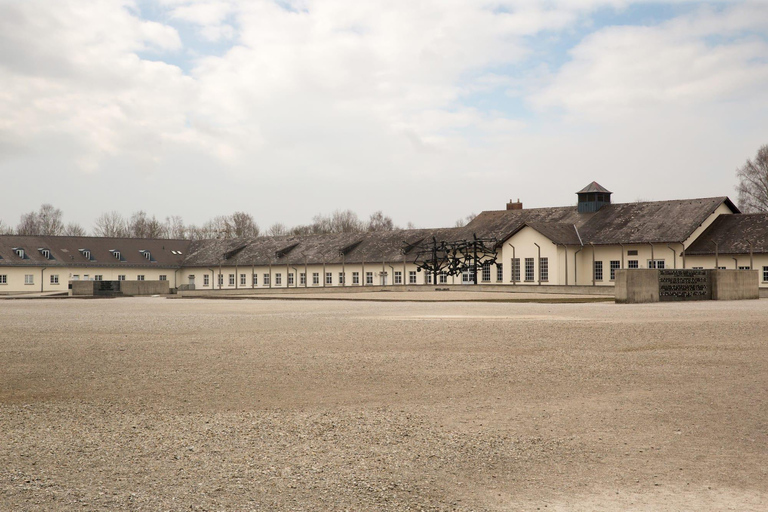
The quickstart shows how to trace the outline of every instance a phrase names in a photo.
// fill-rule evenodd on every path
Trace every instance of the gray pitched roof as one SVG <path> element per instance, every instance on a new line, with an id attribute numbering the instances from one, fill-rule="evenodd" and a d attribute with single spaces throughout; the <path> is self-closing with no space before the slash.
<path id="1" fill-rule="evenodd" d="M 596 245 L 658 243 L 682 243 L 724 202 L 733 212 L 739 211 L 727 197 L 715 197 L 686 200 L 658 201 L 605 205 L 579 230 L 585 243 L 590 242 Z"/>
<path id="2" fill-rule="evenodd" d="M 0 240 L 0 266 L 82 266 L 176 268 L 181 264 L 190 242 L 185 240 L 116 238 L 89 237 L 1 235 Z M 24 249 L 25 259 L 18 257 L 14 248 Z M 50 253 L 50 259 L 45 258 L 39 249 L 47 249 Z M 81 249 L 89 250 L 91 259 L 86 259 Z M 121 256 L 119 260 L 113 255 L 113 250 L 119 251 Z M 149 251 L 150 259 L 146 258 L 141 251 Z"/>
<path id="3" fill-rule="evenodd" d="M 573 237 L 568 226 L 576 226 L 582 242 L 603 245 L 642 243 L 680 243 L 687 239 L 723 202 L 734 212 L 739 211 L 727 197 L 700 198 L 699 199 L 610 204 L 593 213 L 579 213 L 576 206 L 519 210 L 506 210 L 482 212 L 466 227 L 482 236 L 494 236 L 503 242 L 527 224 L 557 243 L 579 244 L 578 236 Z"/>
<path id="4" fill-rule="evenodd" d="M 378 262 L 402 261 L 404 248 L 406 261 L 413 261 L 416 252 L 412 248 L 434 236 L 438 241 L 458 239 L 467 231 L 463 228 L 438 228 L 356 233 L 343 233 L 312 235 L 267 237 L 231 240 L 203 240 L 192 242 L 183 266 L 197 267 L 212 266 L 289 265 L 318 264 Z"/>
<path id="5" fill-rule="evenodd" d="M 720 215 L 697 239 L 685 252 L 690 255 L 709 255 L 715 253 L 715 241 L 720 254 L 745 254 L 750 252 L 750 241 L 753 253 L 768 253 L 768 213 L 761 213 L 757 214 Z"/>
<path id="6" fill-rule="evenodd" d="M 535 223 L 540 226 L 544 224 L 560 224 L 581 226 L 596 213 L 579 213 L 576 206 L 558 207 L 513 210 L 485 211 L 481 213 L 467 225 L 464 229 L 483 237 L 496 237 L 501 243 L 525 226 L 531 223 Z"/>
<path id="7" fill-rule="evenodd" d="M 587 193 L 604 193 L 613 194 L 609 191 L 596 182 L 594 181 L 588 185 L 578 192 L 576 194 Z"/>

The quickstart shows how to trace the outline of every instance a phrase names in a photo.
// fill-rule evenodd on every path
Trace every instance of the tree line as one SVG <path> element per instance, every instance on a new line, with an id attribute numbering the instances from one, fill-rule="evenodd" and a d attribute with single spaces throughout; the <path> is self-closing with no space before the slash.
<path id="1" fill-rule="evenodd" d="M 275 223 L 263 233 L 251 214 L 243 212 L 217 216 L 200 225 L 186 224 L 180 216 L 169 216 L 162 220 L 141 210 L 127 217 L 116 211 L 104 213 L 95 219 L 90 234 L 79 223 L 64 223 L 62 211 L 50 204 L 44 204 L 37 210 L 23 214 L 16 228 L 0 220 L 0 234 L 51 236 L 88 236 L 130 238 L 201 239 L 294 235 L 388 231 L 403 229 L 396 226 L 391 218 L 380 211 L 374 212 L 366 221 L 350 210 L 338 210 L 328 214 L 319 214 L 314 216 L 311 223 L 289 227 L 282 223 Z M 409 222 L 405 229 L 414 228 L 413 224 Z"/>

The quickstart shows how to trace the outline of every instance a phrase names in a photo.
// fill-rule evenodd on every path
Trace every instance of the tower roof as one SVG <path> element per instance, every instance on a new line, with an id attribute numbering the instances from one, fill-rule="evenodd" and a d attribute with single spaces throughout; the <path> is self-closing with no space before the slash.
<path id="1" fill-rule="evenodd" d="M 578 192 L 576 194 L 587 193 L 604 193 L 613 194 L 609 191 L 596 182 L 594 181 L 588 185 Z"/>

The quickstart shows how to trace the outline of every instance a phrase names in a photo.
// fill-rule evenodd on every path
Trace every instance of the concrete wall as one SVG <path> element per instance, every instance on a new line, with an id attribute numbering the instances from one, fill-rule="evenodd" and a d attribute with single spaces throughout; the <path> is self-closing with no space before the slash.
<path id="1" fill-rule="evenodd" d="M 143 295 L 149 295 L 170 294 L 170 285 L 169 281 L 115 281 L 71 281 L 70 296 L 107 296 L 122 295 L 126 296 Z M 101 290 L 102 285 L 110 283 L 119 286 L 119 291 L 110 292 Z"/>
<path id="2" fill-rule="evenodd" d="M 714 270 L 712 278 L 712 300 L 738 300 L 759 299 L 759 280 L 758 271 L 754 270 Z"/>
<path id="3" fill-rule="evenodd" d="M 659 274 L 657 270 L 653 269 L 635 269 L 631 270 L 616 270 L 615 293 L 615 303 L 646 303 L 659 302 Z"/>

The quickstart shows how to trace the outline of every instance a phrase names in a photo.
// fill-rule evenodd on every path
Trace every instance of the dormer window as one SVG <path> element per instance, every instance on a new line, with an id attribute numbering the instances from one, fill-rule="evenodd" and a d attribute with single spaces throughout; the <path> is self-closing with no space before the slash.
<path id="1" fill-rule="evenodd" d="M 147 260 L 151 260 L 151 255 L 150 251 L 146 250 L 141 250 L 139 251 Z"/>
<path id="2" fill-rule="evenodd" d="M 51 259 L 51 254 L 49 249 L 44 248 L 40 248 L 38 249 L 41 255 L 46 259 Z"/>
<path id="3" fill-rule="evenodd" d="M 19 247 L 20 248 L 13 248 L 14 253 L 20 258 L 22 259 L 26 259 L 25 249 L 24 251 L 24 249 Z"/>
<path id="4" fill-rule="evenodd" d="M 79 249 L 79 251 L 83 256 L 86 259 L 90 261 L 92 260 L 91 253 L 91 251 L 87 249 Z"/>
<path id="5" fill-rule="evenodd" d="M 115 259 L 120 260 L 121 260 L 121 255 L 120 251 L 116 250 L 110 250 L 110 251 L 115 258 Z"/>

